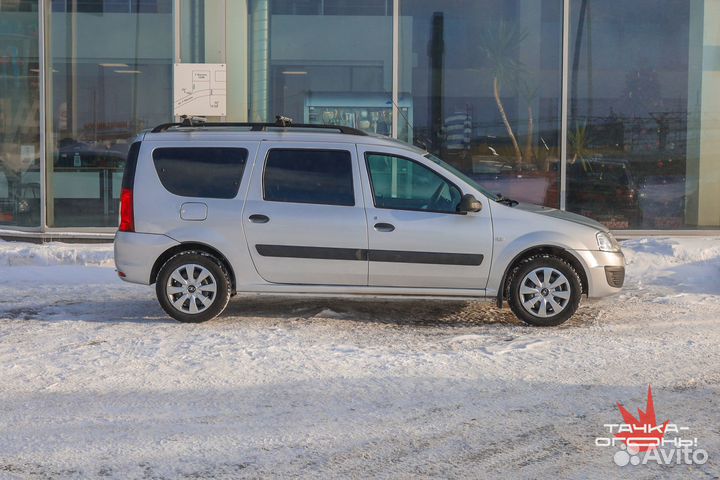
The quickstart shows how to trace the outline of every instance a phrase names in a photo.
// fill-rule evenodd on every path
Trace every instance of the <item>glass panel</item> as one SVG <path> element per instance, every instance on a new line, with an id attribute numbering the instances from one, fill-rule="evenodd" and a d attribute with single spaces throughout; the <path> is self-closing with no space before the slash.
<path id="1" fill-rule="evenodd" d="M 307 0 L 250 0 L 249 41 L 250 121 L 274 121 L 275 115 L 280 114 L 293 118 L 296 123 L 317 123 L 343 125 L 386 135 L 390 135 L 392 104 L 392 0 L 374 0 L 367 2 L 340 0 L 311 1 Z"/>
<path id="2" fill-rule="evenodd" d="M 119 185 L 128 149 L 137 132 L 171 120 L 173 44 L 173 20 L 170 0 L 148 1 L 81 1 L 54 2 L 51 17 L 51 37 L 48 44 L 52 67 L 49 91 L 50 105 L 48 135 L 48 226 L 53 227 L 114 227 L 118 225 L 119 203 Z"/>
<path id="3" fill-rule="evenodd" d="M 430 169 L 416 162 L 404 158 L 386 155 L 374 154 L 367 154 L 367 160 L 373 191 L 375 207 L 402 210 L 417 210 L 448 213 L 455 213 L 461 198 L 461 194 L 458 188 Z"/>
<path id="4" fill-rule="evenodd" d="M 518 200 L 557 206 L 559 202 L 558 178 L 561 74 L 562 0 L 414 0 L 401 2 L 400 23 L 400 105 L 407 107 L 400 120 L 399 136 L 425 148 L 458 168 L 490 190 Z"/>
<path id="5" fill-rule="evenodd" d="M 0 228 L 7 225 L 36 227 L 40 225 L 39 116 L 38 12 L 38 1 L 16 1 L 12 2 L 0 2 L 0 116 Z"/>
<path id="6" fill-rule="evenodd" d="M 352 162 L 350 153 L 346 151 L 314 150 L 296 150 L 274 149 L 269 152 L 265 167 L 263 182 L 265 200 L 270 201 L 351 206 L 355 205 L 353 185 Z"/>
<path id="7" fill-rule="evenodd" d="M 449 172 L 455 175 L 475 189 L 481 192 L 489 198 L 496 201 L 501 199 L 499 197 L 486 189 L 475 180 L 452 165 L 429 153 L 424 156 L 425 157 Z"/>
<path id="8" fill-rule="evenodd" d="M 81 13 L 128 13 L 132 12 L 159 13 L 171 13 L 172 9 L 172 0 L 52 0 L 51 5 L 52 11 L 59 12 L 65 12 L 72 11 L 74 2 L 77 5 L 76 10 Z"/>
<path id="9" fill-rule="evenodd" d="M 235 148 L 211 148 L 158 148 L 153 151 L 153 156 L 155 167 L 162 184 L 169 192 L 179 196 L 228 199 L 234 198 L 237 194 L 248 154 L 247 149 Z"/>
<path id="10" fill-rule="evenodd" d="M 720 226 L 720 159 L 717 142 L 718 80 L 717 52 L 720 45 L 717 35 L 720 17 L 713 3 L 702 0 L 572 0 L 571 59 L 567 204 L 569 210 L 593 217 L 616 229 L 668 229 Z"/>
<path id="11" fill-rule="evenodd" d="M 273 0 L 271 3 L 272 14 L 287 15 L 377 15 L 383 16 L 388 15 L 392 8 L 392 0 L 365 0 L 361 1 L 353 0 Z"/>

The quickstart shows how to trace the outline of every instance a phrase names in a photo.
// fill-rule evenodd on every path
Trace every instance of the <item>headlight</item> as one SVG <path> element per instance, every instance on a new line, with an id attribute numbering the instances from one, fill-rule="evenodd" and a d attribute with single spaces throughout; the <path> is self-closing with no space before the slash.
<path id="1" fill-rule="evenodd" d="M 600 251 L 613 252 L 619 251 L 619 245 L 612 235 L 612 234 L 604 232 L 598 232 L 596 235 L 598 247 Z"/>

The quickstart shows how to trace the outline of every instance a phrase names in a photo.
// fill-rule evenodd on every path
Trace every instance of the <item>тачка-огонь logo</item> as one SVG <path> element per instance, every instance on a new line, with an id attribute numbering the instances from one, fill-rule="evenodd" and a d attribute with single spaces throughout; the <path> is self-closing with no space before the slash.
<path id="1" fill-rule="evenodd" d="M 651 386 L 648 386 L 648 391 L 646 407 L 644 411 L 639 408 L 637 418 L 630 413 L 621 403 L 617 403 L 624 423 L 603 425 L 610 435 L 596 438 L 595 445 L 599 447 L 616 447 L 620 449 L 613 455 L 613 461 L 619 466 L 634 465 L 645 465 L 652 463 L 663 465 L 700 465 L 707 462 L 708 455 L 705 450 L 698 448 L 697 437 L 688 437 L 690 428 L 685 426 L 679 426 L 666 420 L 659 425 L 656 418 Z"/>

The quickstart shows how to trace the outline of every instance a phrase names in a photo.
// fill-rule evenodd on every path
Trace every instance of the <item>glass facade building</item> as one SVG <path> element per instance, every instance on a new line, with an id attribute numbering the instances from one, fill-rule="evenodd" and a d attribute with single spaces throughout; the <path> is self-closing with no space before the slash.
<path id="1" fill-rule="evenodd" d="M 178 63 L 223 63 L 227 65 L 227 115 L 210 120 L 239 121 L 271 121 L 280 113 L 301 122 L 346 125 L 421 145 L 493 190 L 514 199 L 553 206 L 596 218 L 614 230 L 641 231 L 716 230 L 720 228 L 720 97 L 720 2 L 714 0 L 227 0 L 0 0 L 0 230 L 39 231 L 112 232 L 118 222 L 119 186 L 128 147 L 135 134 L 173 119 L 173 64 Z"/>

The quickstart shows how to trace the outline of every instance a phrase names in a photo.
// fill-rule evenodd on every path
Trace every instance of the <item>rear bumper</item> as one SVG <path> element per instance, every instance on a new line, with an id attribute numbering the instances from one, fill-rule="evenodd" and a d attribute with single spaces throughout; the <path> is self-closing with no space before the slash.
<path id="1" fill-rule="evenodd" d="M 625 268 L 625 258 L 622 252 L 582 251 L 575 251 L 581 258 L 586 268 L 588 283 L 588 297 L 593 298 L 598 298 L 608 296 L 619 292 L 624 282 Z"/>
<path id="2" fill-rule="evenodd" d="M 149 285 L 151 273 L 153 266 L 160 255 L 170 248 L 180 243 L 164 235 L 129 232 L 116 232 L 114 244 L 114 255 L 116 268 L 121 279 L 128 282 Z"/>

